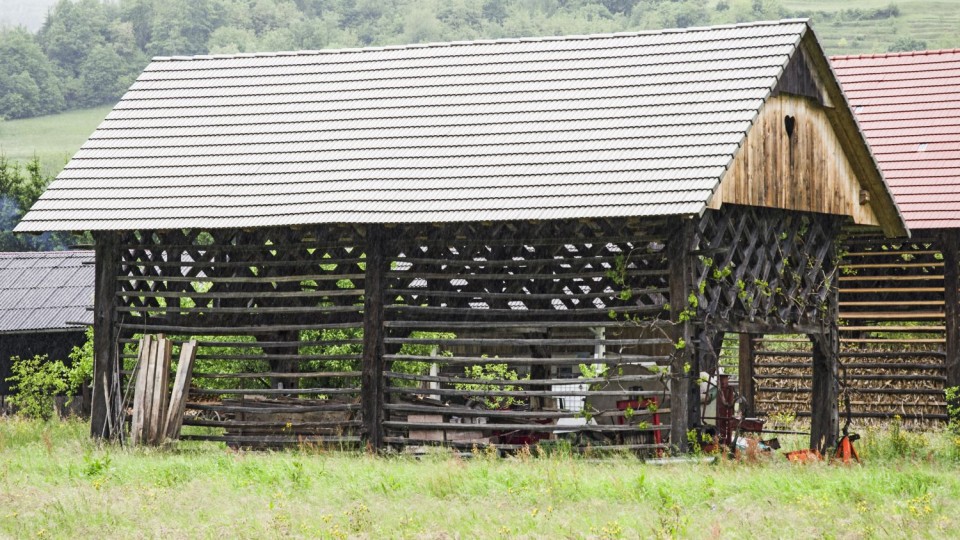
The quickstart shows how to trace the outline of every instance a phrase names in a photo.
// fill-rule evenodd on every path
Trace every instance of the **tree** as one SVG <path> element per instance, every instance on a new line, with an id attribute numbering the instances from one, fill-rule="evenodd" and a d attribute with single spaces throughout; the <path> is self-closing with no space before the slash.
<path id="1" fill-rule="evenodd" d="M 53 66 L 27 32 L 22 29 L 0 31 L 0 116 L 7 118 L 21 118 L 58 112 L 66 107 L 61 83 L 55 74 Z"/>
<path id="2" fill-rule="evenodd" d="M 167 0 L 156 5 L 150 32 L 151 39 L 145 50 L 151 55 L 193 55 L 206 53 L 208 40 L 211 34 L 219 25 L 219 18 L 211 0 Z"/>
<path id="3" fill-rule="evenodd" d="M 80 94 L 77 100 L 77 104 L 84 107 L 91 107 L 116 101 L 132 83 L 126 64 L 112 45 L 99 45 L 94 48 L 84 61 L 80 71 Z"/>
<path id="4" fill-rule="evenodd" d="M 61 0 L 50 12 L 43 26 L 36 37 L 48 58 L 66 73 L 73 77 L 79 77 L 85 58 L 93 49 L 107 43 L 112 17 L 106 5 L 98 0 Z"/>

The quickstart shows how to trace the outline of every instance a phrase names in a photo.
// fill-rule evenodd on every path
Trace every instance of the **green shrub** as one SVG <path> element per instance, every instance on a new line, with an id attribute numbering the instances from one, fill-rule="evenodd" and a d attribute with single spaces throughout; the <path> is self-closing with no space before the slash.
<path id="1" fill-rule="evenodd" d="M 86 340 L 84 344 L 73 348 L 69 356 L 71 361 L 69 367 L 61 360 L 49 361 L 45 355 L 28 358 L 12 357 L 11 376 L 6 379 L 13 384 L 13 394 L 10 398 L 11 404 L 15 406 L 22 415 L 44 420 L 48 420 L 53 417 L 55 398 L 59 395 L 74 396 L 81 387 L 92 379 L 93 371 L 93 332 L 91 327 L 86 330 Z"/>
<path id="2" fill-rule="evenodd" d="M 509 368 L 507 363 L 491 363 L 490 364 L 469 366 L 465 368 L 465 376 L 470 379 L 493 380 L 519 380 L 517 372 Z M 516 404 L 523 404 L 524 400 L 509 396 L 480 396 L 470 398 L 482 403 L 489 409 L 504 409 Z M 520 386 L 496 384 L 468 383 L 456 383 L 454 387 L 458 390 L 483 391 L 494 391 L 498 390 L 509 391 L 521 390 Z"/>
<path id="3" fill-rule="evenodd" d="M 54 414 L 54 402 L 55 396 L 66 393 L 69 387 L 68 376 L 69 369 L 60 360 L 48 361 L 46 356 L 36 356 L 29 358 L 12 357 L 11 376 L 6 379 L 14 385 L 14 393 L 9 400 L 23 415 L 48 421 Z"/>

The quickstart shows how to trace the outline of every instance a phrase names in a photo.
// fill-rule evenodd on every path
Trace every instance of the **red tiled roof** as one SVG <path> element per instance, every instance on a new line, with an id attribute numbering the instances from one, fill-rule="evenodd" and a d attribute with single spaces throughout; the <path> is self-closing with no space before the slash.
<path id="1" fill-rule="evenodd" d="M 960 228 L 960 49 L 945 50 L 869 55 L 836 56 L 831 58 L 832 66 L 910 229 Z"/>

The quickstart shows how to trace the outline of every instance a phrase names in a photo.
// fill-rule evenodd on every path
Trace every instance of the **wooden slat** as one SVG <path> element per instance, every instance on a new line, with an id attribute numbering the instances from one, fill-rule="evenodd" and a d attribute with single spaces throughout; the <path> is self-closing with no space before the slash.
<path id="1" fill-rule="evenodd" d="M 398 429 L 428 430 L 473 431 L 506 431 L 551 432 L 585 432 L 608 433 L 639 432 L 670 431 L 670 425 L 651 425 L 642 427 L 628 424 L 620 425 L 565 425 L 549 424 L 489 423 L 485 424 L 439 423 L 396 421 L 384 421 L 384 427 Z"/>
<path id="2" fill-rule="evenodd" d="M 932 319 L 944 318 L 945 314 L 942 312 L 929 312 L 907 311 L 901 312 L 856 312 L 852 313 L 848 312 L 843 314 L 843 319 L 859 319 L 882 320 L 894 319 L 901 320 Z"/>
<path id="3" fill-rule="evenodd" d="M 148 368 L 148 360 L 153 339 L 152 335 L 147 335 L 142 337 L 139 341 L 136 370 L 136 380 L 134 389 L 133 408 L 133 414 L 131 424 L 131 437 L 133 446 L 143 443 L 144 427 L 146 383 Z"/>
<path id="4" fill-rule="evenodd" d="M 477 396 L 504 397 L 546 397 L 599 396 L 664 396 L 668 391 L 664 390 L 656 391 L 627 389 L 617 390 L 517 390 L 510 391 L 506 390 L 463 390 L 440 388 L 422 389 L 418 388 L 390 386 L 386 388 L 386 393 L 403 394 L 424 394 L 467 397 Z"/>
<path id="5" fill-rule="evenodd" d="M 631 355 L 621 355 L 608 352 L 603 359 L 585 358 L 549 358 L 527 357 L 504 357 L 492 358 L 480 356 L 466 356 L 440 357 L 416 355 L 384 355 L 385 360 L 397 362 L 407 361 L 432 362 L 454 365 L 465 365 L 495 363 L 504 363 L 510 365 L 541 365 L 574 366 L 582 364 L 635 363 L 655 363 L 659 365 L 666 364 L 671 360 L 671 356 Z"/>
<path id="6" fill-rule="evenodd" d="M 177 440 L 180 434 L 191 378 L 196 357 L 197 345 L 196 341 L 190 341 L 181 347 L 176 375 L 167 412 L 164 432 L 164 439 Z"/>
<path id="7" fill-rule="evenodd" d="M 618 383 L 624 383 L 662 380 L 670 375 L 625 375 L 619 376 L 573 379 L 568 378 L 562 379 L 518 379 L 510 380 L 488 379 L 475 379 L 463 377 L 455 377 L 418 375 L 386 371 L 383 376 L 393 379 L 429 382 L 435 382 L 455 384 L 484 384 L 496 386 L 525 386 L 548 385 L 577 384 Z"/>

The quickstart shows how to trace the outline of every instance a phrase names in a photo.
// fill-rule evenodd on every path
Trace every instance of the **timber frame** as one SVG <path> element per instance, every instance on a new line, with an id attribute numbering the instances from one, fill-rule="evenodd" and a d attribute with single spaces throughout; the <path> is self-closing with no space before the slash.
<path id="1" fill-rule="evenodd" d="M 689 431 L 706 429 L 699 403 L 700 372 L 716 373 L 719 341 L 724 332 L 791 332 L 807 334 L 817 344 L 812 448 L 832 446 L 837 434 L 836 244 L 842 217 L 727 204 L 700 217 L 677 217 L 402 225 L 344 225 L 249 229 L 144 231 L 97 234 L 96 365 L 92 435 L 122 437 L 126 379 L 134 369 L 136 336 L 147 332 L 171 335 L 177 345 L 191 336 L 200 344 L 185 425 L 223 428 L 223 434 L 187 436 L 239 445 L 312 444 L 382 447 L 437 444 L 468 448 L 488 444 L 508 449 L 536 443 L 558 433 L 578 433 L 573 446 L 580 450 L 624 449 L 653 452 L 672 446 L 685 450 Z M 495 375 L 483 373 L 490 363 L 506 366 Z M 576 379 L 583 364 L 591 371 Z"/>

